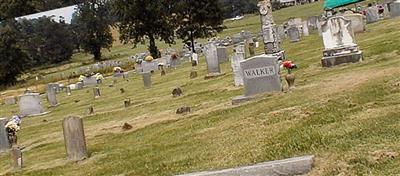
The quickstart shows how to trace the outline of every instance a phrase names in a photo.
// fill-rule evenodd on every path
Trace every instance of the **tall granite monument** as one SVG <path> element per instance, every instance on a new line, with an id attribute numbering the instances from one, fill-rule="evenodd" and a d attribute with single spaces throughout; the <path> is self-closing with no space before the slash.
<path id="1" fill-rule="evenodd" d="M 265 54 L 275 56 L 277 56 L 279 60 L 283 59 L 284 57 L 284 51 L 281 50 L 279 41 L 279 37 L 275 25 L 272 14 L 272 8 L 271 1 L 269 0 L 263 0 L 258 3 L 259 11 L 260 11 L 261 25 L 261 29 L 263 37 L 264 46 L 265 52 Z"/>

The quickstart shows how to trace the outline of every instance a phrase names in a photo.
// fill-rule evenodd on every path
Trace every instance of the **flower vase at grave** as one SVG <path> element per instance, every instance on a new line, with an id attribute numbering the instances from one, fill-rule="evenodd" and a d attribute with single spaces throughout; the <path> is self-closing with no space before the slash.
<path id="1" fill-rule="evenodd" d="M 288 88 L 290 89 L 294 87 L 295 79 L 295 75 L 291 73 L 291 71 L 289 71 L 289 73 L 286 75 L 285 76 L 286 82 L 287 80 Z"/>

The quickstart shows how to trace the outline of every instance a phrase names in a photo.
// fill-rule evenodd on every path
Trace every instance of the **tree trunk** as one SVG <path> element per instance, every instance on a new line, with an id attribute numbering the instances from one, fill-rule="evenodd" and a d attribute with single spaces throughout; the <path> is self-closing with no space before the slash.
<path id="1" fill-rule="evenodd" d="M 193 36 L 193 31 L 190 31 L 190 37 L 192 50 L 193 54 L 195 51 L 196 53 L 195 46 L 194 40 L 195 40 Z"/>
<path id="2" fill-rule="evenodd" d="M 149 48 L 149 50 L 151 54 L 151 55 L 154 59 L 158 58 L 158 54 L 159 55 L 157 47 L 155 43 L 155 39 L 154 36 L 150 35 L 149 36 L 150 43 Z"/>
<path id="3" fill-rule="evenodd" d="M 96 61 L 100 61 L 102 56 L 101 55 L 101 49 L 100 48 L 96 48 L 94 52 L 93 53 L 95 62 Z"/>

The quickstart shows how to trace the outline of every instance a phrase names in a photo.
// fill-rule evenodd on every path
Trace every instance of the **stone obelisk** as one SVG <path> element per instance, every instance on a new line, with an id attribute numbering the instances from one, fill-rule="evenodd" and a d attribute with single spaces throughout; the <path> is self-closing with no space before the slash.
<path id="1" fill-rule="evenodd" d="M 281 49 L 279 45 L 279 40 L 275 25 L 272 14 L 272 8 L 271 1 L 269 0 L 263 0 L 258 3 L 261 19 L 261 29 L 263 37 L 264 44 L 265 54 L 270 55 L 278 56 L 279 59 L 283 59 L 284 55 L 284 53 Z"/>

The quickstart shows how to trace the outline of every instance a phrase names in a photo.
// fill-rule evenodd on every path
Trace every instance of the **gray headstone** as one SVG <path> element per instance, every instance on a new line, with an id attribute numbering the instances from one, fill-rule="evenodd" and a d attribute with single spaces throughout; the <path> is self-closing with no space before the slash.
<path id="1" fill-rule="evenodd" d="M 282 41 L 285 37 L 285 33 L 283 25 L 278 25 L 277 27 L 277 31 L 278 35 L 281 40 Z"/>
<path id="2" fill-rule="evenodd" d="M 208 43 L 205 47 L 205 56 L 207 65 L 208 73 L 211 74 L 217 73 L 221 73 L 220 68 L 219 62 L 217 54 L 217 47 L 214 42 L 213 44 L 212 42 L 210 43 Z"/>
<path id="3" fill-rule="evenodd" d="M 10 149 L 10 145 L 8 140 L 8 136 L 5 128 L 5 124 L 7 123 L 7 119 L 3 118 L 0 118 L 0 153 L 5 152 L 9 149 Z"/>
<path id="4" fill-rule="evenodd" d="M 366 16 L 367 24 L 377 22 L 379 20 L 379 16 L 378 11 L 376 7 L 369 7 L 366 11 Z"/>
<path id="5" fill-rule="evenodd" d="M 395 1 L 391 3 L 390 4 L 390 17 L 392 18 L 399 17 L 400 15 L 400 1 Z"/>
<path id="6" fill-rule="evenodd" d="M 312 29 L 314 30 L 317 29 L 317 22 L 319 21 L 318 16 L 312 16 L 308 18 L 308 26 Z"/>
<path id="7" fill-rule="evenodd" d="M 147 62 L 148 61 L 143 61 L 141 65 L 142 65 L 143 74 L 144 73 L 148 73 L 154 71 L 156 71 L 158 68 L 158 62 L 154 60 L 153 61 Z"/>
<path id="8" fill-rule="evenodd" d="M 366 22 L 365 24 L 364 16 L 361 14 L 353 13 L 355 14 L 345 14 L 343 15 L 346 19 L 351 20 L 351 28 L 352 28 L 354 33 L 364 32 L 366 28 Z"/>
<path id="9" fill-rule="evenodd" d="M 100 89 L 97 87 L 93 88 L 94 99 L 95 98 L 99 98 L 101 96 Z"/>
<path id="10" fill-rule="evenodd" d="M 182 175 L 180 176 L 286 176 L 301 175 L 305 175 L 311 171 L 313 167 L 314 161 L 314 156 L 302 156 L 304 157 L 299 157 L 281 160 L 267 162 L 261 163 L 254 165 L 228 169 L 217 171 L 202 172 Z"/>
<path id="11" fill-rule="evenodd" d="M 94 86 L 97 85 L 97 79 L 93 76 L 89 77 L 85 77 L 83 80 L 83 85 L 86 87 L 90 86 Z"/>
<path id="12" fill-rule="evenodd" d="M 240 66 L 240 62 L 244 61 L 245 59 L 245 47 L 243 43 L 242 45 L 238 45 L 235 49 L 236 51 L 233 55 L 231 61 L 231 65 L 233 72 L 234 78 L 234 82 L 235 86 L 242 86 L 244 85 L 243 78 L 243 73 Z"/>
<path id="13" fill-rule="evenodd" d="M 266 55 L 260 55 L 241 62 L 240 66 L 241 66 L 244 78 L 245 92 L 245 96 L 253 96 L 262 93 L 278 91 L 282 91 L 282 87 L 279 73 L 279 69 L 278 58 L 274 56 Z"/>
<path id="14" fill-rule="evenodd" d="M 58 93 L 61 89 L 60 84 L 56 83 L 50 83 L 46 86 L 49 87 L 50 87 L 55 90 L 55 93 Z"/>
<path id="15" fill-rule="evenodd" d="M 317 28 L 319 36 L 322 36 L 322 26 L 320 21 L 318 19 L 317 24 Z"/>
<path id="16" fill-rule="evenodd" d="M 16 104 L 16 98 L 13 96 L 9 96 L 11 97 L 6 97 L 5 100 L 5 104 L 8 105 L 12 105 Z"/>
<path id="17" fill-rule="evenodd" d="M 21 96 L 20 95 L 19 102 L 20 113 L 22 116 L 29 115 L 35 115 L 42 114 L 44 111 L 41 102 L 40 94 L 38 93 L 28 93 Z"/>
<path id="18" fill-rule="evenodd" d="M 305 36 L 309 36 L 309 30 L 307 21 L 303 21 L 302 30 L 303 28 L 303 35 Z"/>
<path id="19" fill-rule="evenodd" d="M 145 89 L 146 88 L 150 88 L 152 85 L 151 77 L 151 73 L 143 73 L 142 75 Z"/>
<path id="20" fill-rule="evenodd" d="M 291 42 L 296 42 L 300 41 L 300 33 L 297 27 L 290 27 L 288 30 L 288 35 Z"/>
<path id="21" fill-rule="evenodd" d="M 47 87 L 47 99 L 49 103 L 49 105 L 53 107 L 57 105 L 58 104 L 56 96 L 56 86 L 55 88 L 52 84 L 48 84 Z"/>
<path id="22" fill-rule="evenodd" d="M 69 86 L 66 87 L 66 92 L 68 96 L 70 96 L 72 92 L 71 89 L 71 87 Z"/>
<path id="23" fill-rule="evenodd" d="M 85 85 L 81 82 L 77 82 L 79 83 L 76 83 L 76 89 L 78 90 L 83 89 L 83 85 Z"/>
<path id="24" fill-rule="evenodd" d="M 228 61 L 227 48 L 225 47 L 217 47 L 217 54 L 219 62 L 219 63 L 223 63 Z"/>

